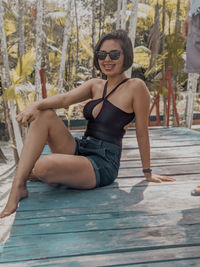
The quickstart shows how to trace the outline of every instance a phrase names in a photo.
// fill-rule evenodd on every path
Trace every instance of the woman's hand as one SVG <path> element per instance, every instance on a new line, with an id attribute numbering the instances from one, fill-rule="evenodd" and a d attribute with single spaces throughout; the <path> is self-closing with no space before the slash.
<path id="1" fill-rule="evenodd" d="M 28 123 L 32 122 L 35 118 L 37 114 L 40 111 L 37 109 L 37 105 L 36 102 L 34 103 L 32 103 L 27 106 L 23 111 L 16 116 L 16 119 L 18 123 L 26 127 L 27 127 Z"/>
<path id="2" fill-rule="evenodd" d="M 163 176 L 151 173 L 145 173 L 144 175 L 147 181 L 152 182 L 158 183 L 165 182 L 172 182 L 176 180 L 176 179 L 166 176 Z"/>

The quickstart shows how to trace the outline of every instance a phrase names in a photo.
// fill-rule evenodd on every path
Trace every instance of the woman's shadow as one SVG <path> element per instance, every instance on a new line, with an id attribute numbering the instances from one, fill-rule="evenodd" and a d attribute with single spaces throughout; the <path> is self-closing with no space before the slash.
<path id="1" fill-rule="evenodd" d="M 127 185 L 117 181 L 112 184 L 108 186 L 98 188 L 90 190 L 79 190 L 67 188 L 66 186 L 60 186 L 56 188 L 53 188 L 43 183 L 37 182 L 32 182 L 28 183 L 29 198 L 25 199 L 21 202 L 19 207 L 18 212 L 22 212 L 31 208 L 32 212 L 39 210 L 51 209 L 52 211 L 54 208 L 56 213 L 59 213 L 59 209 L 65 209 L 69 210 L 76 209 L 83 210 L 84 208 L 84 213 L 88 211 L 90 214 L 92 209 L 103 212 L 105 210 L 106 212 L 114 210 L 122 210 L 132 208 L 139 203 L 144 199 L 144 192 L 149 184 L 145 179 L 131 186 L 130 183 Z"/>

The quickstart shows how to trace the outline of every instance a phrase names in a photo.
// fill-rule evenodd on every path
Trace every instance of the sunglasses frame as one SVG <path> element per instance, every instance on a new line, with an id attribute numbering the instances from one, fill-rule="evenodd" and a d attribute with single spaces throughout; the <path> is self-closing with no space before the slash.
<path id="1" fill-rule="evenodd" d="M 112 50 L 109 52 L 107 52 L 103 50 L 98 50 L 100 51 L 96 51 L 96 55 L 98 60 L 105 60 L 108 54 L 110 58 L 112 60 L 118 60 L 120 58 L 121 52 L 120 50 Z M 99 57 L 99 53 L 102 53 L 103 58 Z M 113 53 L 115 53 L 114 56 L 113 58 Z"/>

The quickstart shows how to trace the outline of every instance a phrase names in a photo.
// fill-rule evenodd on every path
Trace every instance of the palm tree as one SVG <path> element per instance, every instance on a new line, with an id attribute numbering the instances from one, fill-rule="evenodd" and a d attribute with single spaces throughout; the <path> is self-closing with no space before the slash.
<path id="1" fill-rule="evenodd" d="M 12 101 L 9 101 L 8 106 L 10 109 L 10 114 L 12 123 L 12 127 L 11 126 L 10 130 L 10 133 L 9 133 L 11 141 L 12 141 L 15 148 L 14 149 L 15 160 L 17 160 L 17 156 L 16 154 L 20 155 L 23 145 L 22 139 L 18 123 L 16 121 L 16 103 L 14 100 L 10 100 Z M 0 29 L 1 41 L 1 45 L 3 60 L 3 65 L 5 72 L 5 84 L 6 88 L 8 88 L 12 85 L 10 77 L 10 72 L 8 58 L 8 53 L 7 48 L 6 37 L 4 28 L 3 11 L 2 4 L 2 0 L 0 0 Z M 13 128 L 14 134 L 11 131 L 11 128 L 12 128 Z M 17 150 L 17 154 L 16 152 Z"/>
<path id="2" fill-rule="evenodd" d="M 125 31 L 126 27 L 126 12 L 127 0 L 123 0 L 122 4 L 122 8 L 121 23 L 121 29 L 124 29 Z"/>
<path id="3" fill-rule="evenodd" d="M 96 7 L 96 1 L 94 0 L 92 2 L 92 48 L 94 52 L 95 44 L 95 23 Z M 92 72 L 92 77 L 95 77 L 95 68 L 93 65 Z"/>
<path id="4" fill-rule="evenodd" d="M 77 76 L 79 65 L 79 27 L 78 18 L 77 9 L 77 5 L 76 1 L 78 0 L 74 0 L 74 9 L 75 13 L 76 29 L 76 40 L 77 38 L 76 43 L 76 76 Z"/>
<path id="5" fill-rule="evenodd" d="M 25 47 L 24 36 L 24 5 L 23 0 L 18 0 L 18 29 L 19 40 L 18 49 L 18 56 L 21 57 L 24 53 L 25 48 L 24 45 Z"/>
<path id="6" fill-rule="evenodd" d="M 117 16 L 116 29 L 119 29 L 121 26 L 120 21 L 120 17 L 122 16 L 120 16 L 122 5 L 122 0 L 118 0 L 117 5 Z"/>
<path id="7" fill-rule="evenodd" d="M 129 28 L 129 36 L 132 42 L 133 48 L 134 50 L 135 42 L 136 34 L 137 18 L 138 2 L 138 0 L 132 0 L 132 4 L 130 17 Z M 132 65 L 127 72 L 126 71 L 127 76 L 131 78 L 132 70 Z"/>
<path id="8" fill-rule="evenodd" d="M 40 90 L 41 87 L 40 72 L 42 60 L 42 31 L 43 13 L 43 0 L 37 0 L 37 9 L 36 28 L 36 56 L 35 75 L 35 101 L 39 100 Z"/>
<path id="9" fill-rule="evenodd" d="M 60 67 L 59 71 L 58 86 L 58 92 L 62 92 L 63 86 L 64 74 L 65 70 L 66 56 L 68 41 L 69 32 L 70 20 L 70 19 L 71 2 L 73 1 L 69 0 L 68 0 L 67 7 L 66 19 L 64 31 L 64 35 L 62 49 L 62 53 Z"/>

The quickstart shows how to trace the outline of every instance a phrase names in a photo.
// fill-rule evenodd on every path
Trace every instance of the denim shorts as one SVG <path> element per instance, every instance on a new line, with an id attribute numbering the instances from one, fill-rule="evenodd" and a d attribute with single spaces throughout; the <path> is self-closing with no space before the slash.
<path id="1" fill-rule="evenodd" d="M 75 137 L 76 144 L 76 148 L 75 155 L 78 155 L 87 157 L 90 161 L 94 169 L 96 177 L 96 187 L 100 187 L 108 185 L 112 183 L 117 178 L 120 162 L 121 152 L 122 148 L 114 144 L 90 137 L 82 137 L 82 139 Z"/>

